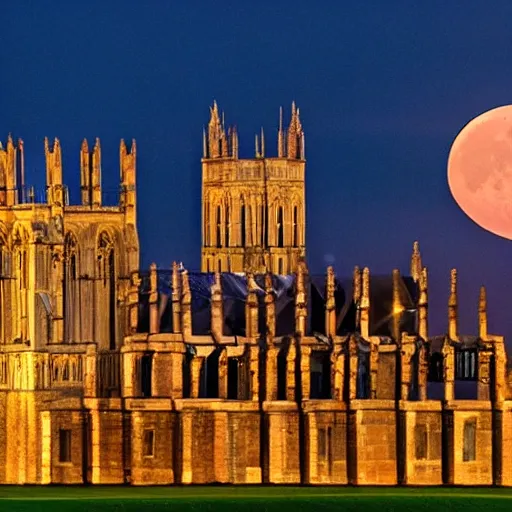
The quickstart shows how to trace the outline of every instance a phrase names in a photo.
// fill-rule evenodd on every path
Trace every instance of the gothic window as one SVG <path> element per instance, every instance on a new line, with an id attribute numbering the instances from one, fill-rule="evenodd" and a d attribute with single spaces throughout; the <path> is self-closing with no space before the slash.
<path id="1" fill-rule="evenodd" d="M 253 245 L 253 239 L 252 220 L 252 209 L 250 205 L 249 204 L 247 211 L 247 219 L 249 230 L 248 228 L 249 235 L 248 240 L 249 238 L 249 244 L 252 245 Z"/>
<path id="2" fill-rule="evenodd" d="M 78 245 L 75 237 L 70 232 L 65 237 L 64 260 L 64 285 L 63 289 L 65 341 L 69 342 L 73 341 L 77 341 L 78 334 L 76 325 L 80 317 L 80 309 L 78 303 L 79 298 L 78 263 Z"/>
<path id="3" fill-rule="evenodd" d="M 226 214 L 225 229 L 225 233 L 226 247 L 230 247 L 230 210 L 229 206 L 226 206 Z"/>
<path id="4" fill-rule="evenodd" d="M 463 462 L 476 461 L 476 432 L 477 428 L 476 419 L 470 419 L 465 421 L 464 425 L 463 434 Z"/>
<path id="5" fill-rule="evenodd" d="M 13 338 L 21 341 L 27 339 L 27 303 L 28 269 L 27 252 L 24 246 L 24 241 L 26 238 L 22 233 L 18 232 L 15 237 L 13 256 L 13 271 L 15 278 L 12 282 L 12 298 Z"/>
<path id="6" fill-rule="evenodd" d="M 271 243 L 271 239 L 269 231 L 270 208 L 270 207 L 267 206 L 265 210 L 264 223 L 264 236 L 266 241 L 266 245 L 269 246 L 274 244 Z"/>
<path id="7" fill-rule="evenodd" d="M 98 255 L 99 273 L 101 282 L 103 287 L 100 292 L 107 302 L 105 305 L 103 329 L 102 334 L 107 342 L 108 339 L 108 346 L 110 350 L 114 350 L 116 346 L 117 331 L 116 326 L 116 311 L 117 307 L 116 284 L 116 263 L 114 247 L 112 242 L 107 233 L 102 233 L 99 238 Z"/>
<path id="8" fill-rule="evenodd" d="M 242 204 L 241 209 L 240 219 L 241 233 L 241 246 L 244 247 L 246 246 L 246 213 L 245 206 L 246 205 Z"/>
<path id="9" fill-rule="evenodd" d="M 221 207 L 217 205 L 216 214 L 216 245 L 218 249 L 222 246 L 221 231 L 222 226 L 221 225 L 222 220 L 221 213 Z"/>
<path id="10" fill-rule="evenodd" d="M 206 246 L 210 246 L 210 206 L 209 201 L 205 201 L 204 206 L 204 243 Z"/>
<path id="11" fill-rule="evenodd" d="M 293 245 L 294 247 L 298 247 L 298 211 L 297 206 L 293 206 Z"/>
<path id="12" fill-rule="evenodd" d="M 283 221 L 284 223 L 283 214 L 283 209 L 280 205 L 277 210 L 277 246 L 281 248 L 284 247 L 284 226 Z"/>
<path id="13" fill-rule="evenodd" d="M 59 462 L 63 463 L 67 463 L 71 462 L 71 430 L 67 429 L 59 429 Z"/>
<path id="14" fill-rule="evenodd" d="M 278 258 L 278 270 L 277 274 L 280 275 L 284 275 L 284 271 L 283 258 Z"/>
<path id="15" fill-rule="evenodd" d="M 265 245 L 266 235 L 265 214 L 265 207 L 262 205 L 260 208 L 261 223 L 260 224 L 260 242 L 262 247 L 266 246 Z"/>
<path id="16" fill-rule="evenodd" d="M 222 260 L 220 259 L 218 259 L 217 270 L 218 273 L 221 273 L 222 271 Z"/>
<path id="17" fill-rule="evenodd" d="M 427 426 L 424 424 L 416 424 L 414 429 L 415 447 L 415 456 L 416 460 L 423 460 L 427 459 L 428 447 L 428 435 Z"/>

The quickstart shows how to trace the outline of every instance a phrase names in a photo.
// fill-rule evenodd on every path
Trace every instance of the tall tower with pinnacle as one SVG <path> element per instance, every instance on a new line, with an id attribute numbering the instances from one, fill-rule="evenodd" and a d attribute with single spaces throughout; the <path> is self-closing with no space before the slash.
<path id="1" fill-rule="evenodd" d="M 283 128 L 283 113 L 280 109 L 277 149 L 277 156 L 266 157 L 265 152 L 265 141 L 263 129 L 255 137 L 255 154 L 253 159 L 238 159 L 239 140 L 236 127 L 224 127 L 224 113 L 220 114 L 216 101 L 210 109 L 210 121 L 203 134 L 202 183 L 202 243 L 201 272 L 270 272 L 282 275 L 295 272 L 298 264 L 305 259 L 305 138 L 300 119 L 299 109 L 292 102 L 291 117 L 287 130 Z"/>

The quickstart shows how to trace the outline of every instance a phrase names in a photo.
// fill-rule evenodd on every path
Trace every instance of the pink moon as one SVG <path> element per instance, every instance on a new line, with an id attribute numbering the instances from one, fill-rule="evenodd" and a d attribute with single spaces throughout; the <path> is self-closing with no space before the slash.
<path id="1" fill-rule="evenodd" d="M 457 136 L 451 148 L 448 161 L 448 182 L 450 190 L 455 200 L 464 213 L 482 228 L 507 239 L 512 239 L 512 106 L 503 106 L 491 110 L 475 118 L 466 125 Z"/>

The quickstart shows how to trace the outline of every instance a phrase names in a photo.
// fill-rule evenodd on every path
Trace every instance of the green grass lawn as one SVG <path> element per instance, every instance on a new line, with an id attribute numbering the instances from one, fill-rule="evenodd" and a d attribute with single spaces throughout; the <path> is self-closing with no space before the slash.
<path id="1" fill-rule="evenodd" d="M 395 511 L 431 512 L 458 511 L 469 512 L 479 510 L 512 511 L 512 489 L 466 488 L 395 488 L 301 487 L 158 487 L 65 487 L 0 486 L 0 512 L 34 510 L 45 512 L 70 511 L 74 512 L 133 511 L 158 511 L 162 510 L 183 511 L 187 510 L 206 511 L 218 511 L 241 510 L 245 512 L 283 511 L 284 507 L 297 510 L 326 511 L 331 510 L 380 512 Z"/>

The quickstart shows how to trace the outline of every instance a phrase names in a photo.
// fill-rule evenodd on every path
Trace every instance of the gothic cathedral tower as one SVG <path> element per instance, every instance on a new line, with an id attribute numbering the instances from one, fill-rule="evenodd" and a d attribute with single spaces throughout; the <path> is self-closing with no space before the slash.
<path id="1" fill-rule="evenodd" d="M 263 129 L 255 139 L 255 157 L 251 159 L 238 159 L 239 142 L 236 127 L 225 128 L 223 113 L 220 117 L 217 105 L 214 101 L 207 130 L 203 134 L 202 184 L 202 247 L 201 272 L 270 272 L 283 275 L 295 272 L 298 263 L 305 259 L 305 140 L 298 109 L 292 104 L 291 120 L 287 130 L 283 130 L 282 109 L 280 113 L 277 157 L 265 157 L 265 145 Z"/>

